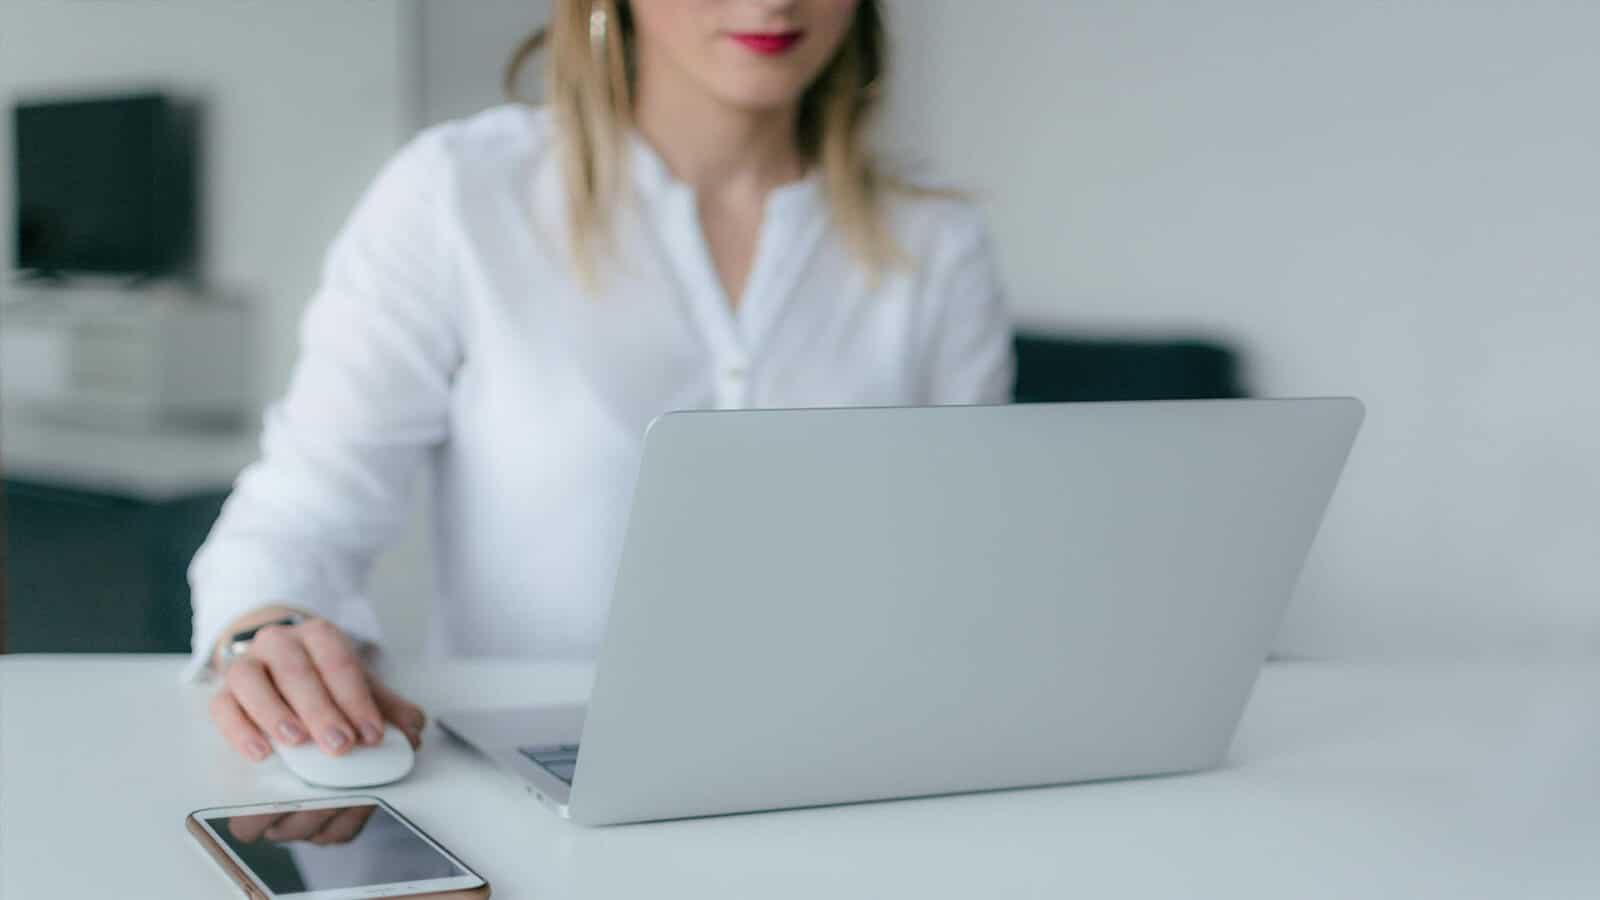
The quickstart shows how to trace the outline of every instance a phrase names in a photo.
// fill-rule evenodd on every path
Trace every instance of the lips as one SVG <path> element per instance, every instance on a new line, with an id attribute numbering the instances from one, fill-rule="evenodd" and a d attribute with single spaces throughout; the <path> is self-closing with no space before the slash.
<path id="1" fill-rule="evenodd" d="M 779 33 L 735 33 L 728 35 L 731 39 L 752 51 L 764 55 L 775 55 L 783 53 L 794 47 L 801 39 L 803 32 L 792 31 Z"/>

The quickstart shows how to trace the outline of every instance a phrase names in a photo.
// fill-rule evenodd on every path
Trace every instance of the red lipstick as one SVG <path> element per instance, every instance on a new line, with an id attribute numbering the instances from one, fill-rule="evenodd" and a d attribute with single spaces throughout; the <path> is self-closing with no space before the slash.
<path id="1" fill-rule="evenodd" d="M 776 55 L 786 52 L 798 43 L 804 33 L 800 31 L 777 33 L 731 33 L 729 37 L 752 51 L 764 55 Z"/>

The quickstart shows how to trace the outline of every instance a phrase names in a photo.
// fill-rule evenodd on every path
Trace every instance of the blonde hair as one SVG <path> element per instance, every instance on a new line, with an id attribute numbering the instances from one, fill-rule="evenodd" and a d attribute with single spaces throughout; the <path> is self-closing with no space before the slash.
<path id="1" fill-rule="evenodd" d="M 506 94 L 516 100 L 518 78 L 531 55 L 546 48 L 545 96 L 556 117 L 572 256 L 584 281 L 592 284 L 596 249 L 610 241 L 611 212 L 628 190 L 623 164 L 633 120 L 634 71 L 632 18 L 626 3 L 615 0 L 554 0 L 550 25 L 534 32 L 514 52 L 503 73 Z M 806 164 L 820 168 L 827 204 L 853 252 L 875 274 L 905 258 L 890 230 L 885 211 L 885 191 L 899 189 L 922 193 L 881 171 L 868 146 L 867 135 L 887 68 L 887 37 L 878 0 L 861 0 L 850 28 L 834 56 L 801 97 L 797 125 L 796 144 Z M 606 37 L 602 45 L 591 39 L 591 13 L 605 14 Z"/>

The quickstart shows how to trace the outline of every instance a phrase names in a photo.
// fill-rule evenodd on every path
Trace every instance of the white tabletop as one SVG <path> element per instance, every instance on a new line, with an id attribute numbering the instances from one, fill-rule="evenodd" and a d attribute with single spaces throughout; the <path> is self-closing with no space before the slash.
<path id="1" fill-rule="evenodd" d="M 489 878 L 497 898 L 1170 897 L 1594 897 L 1600 882 L 1600 664 L 1290 664 L 1270 665 L 1257 688 L 1226 768 L 1196 775 L 599 829 L 570 825 L 547 812 L 476 754 L 432 729 L 415 771 L 399 784 L 376 790 Z M 205 720 L 206 689 L 178 685 L 179 657 L 0 656 L 0 897 L 227 897 L 224 883 L 182 828 L 183 815 L 198 807 L 324 795 L 297 782 L 272 761 L 253 767 L 227 750 Z M 395 681 L 429 707 L 579 700 L 592 674 L 581 665 L 473 664 L 398 669 Z"/>

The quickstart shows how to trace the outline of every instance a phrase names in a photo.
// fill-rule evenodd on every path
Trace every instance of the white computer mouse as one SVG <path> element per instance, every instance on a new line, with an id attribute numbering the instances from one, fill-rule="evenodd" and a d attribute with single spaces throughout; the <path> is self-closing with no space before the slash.
<path id="1" fill-rule="evenodd" d="M 386 726 L 383 740 L 376 746 L 360 746 L 341 756 L 329 756 L 314 742 L 309 741 L 297 746 L 275 743 L 276 754 L 288 770 L 310 785 L 334 788 L 368 787 L 386 784 L 399 780 L 411 771 L 416 756 L 404 733 L 391 724 Z"/>

